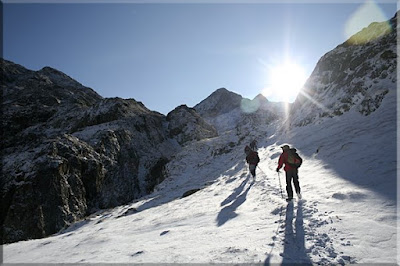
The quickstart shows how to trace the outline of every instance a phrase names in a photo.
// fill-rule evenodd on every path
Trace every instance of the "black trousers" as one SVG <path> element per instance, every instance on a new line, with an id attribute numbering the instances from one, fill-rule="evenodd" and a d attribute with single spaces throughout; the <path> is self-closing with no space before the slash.
<path id="1" fill-rule="evenodd" d="M 294 185 L 296 193 L 300 193 L 300 187 L 298 179 L 298 171 L 297 169 L 293 169 L 286 172 L 286 189 L 288 196 L 288 198 L 293 198 L 292 181 L 293 180 Z"/>
<path id="2" fill-rule="evenodd" d="M 249 170 L 252 176 L 255 177 L 256 173 L 256 169 L 257 165 L 250 164 L 249 166 Z"/>

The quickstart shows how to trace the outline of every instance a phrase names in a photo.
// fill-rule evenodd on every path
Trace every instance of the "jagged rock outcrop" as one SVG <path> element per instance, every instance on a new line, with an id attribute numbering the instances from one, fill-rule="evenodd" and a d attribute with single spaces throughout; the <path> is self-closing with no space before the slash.
<path id="1" fill-rule="evenodd" d="M 66 75 L 56 70 L 46 67 L 39 71 L 31 71 L 3 59 L 1 62 L 3 69 L 4 82 L 2 83 L 3 101 L 2 105 L 3 111 L 2 127 L 5 129 L 2 143 L 4 149 L 13 146 L 17 146 L 20 141 L 24 142 L 28 139 L 37 140 L 45 137 L 49 137 L 50 132 L 49 128 L 59 132 L 68 132 L 74 125 L 76 115 L 98 102 L 103 98 L 91 89 L 83 86 Z"/>
<path id="2" fill-rule="evenodd" d="M 1 213 L 3 230 L 3 242 L 11 242 L 24 239 L 35 238 L 40 238 L 56 232 L 65 226 L 85 216 L 93 201 L 102 190 L 106 173 L 101 156 L 85 143 L 68 134 L 53 140 L 45 141 L 37 146 L 27 147 L 27 151 L 4 156 L 4 162 L 3 177 L 7 178 L 9 183 L 2 179 L 2 194 Z"/>
<path id="3" fill-rule="evenodd" d="M 396 90 L 397 74 L 397 13 L 392 19 L 386 22 L 374 23 L 353 36 L 348 40 L 323 56 L 318 62 L 316 67 L 293 105 L 291 117 L 291 124 L 295 126 L 302 126 L 313 122 L 321 118 L 339 116 L 352 109 L 363 115 L 369 115 L 378 109 L 384 97 L 392 90 Z"/>
<path id="4" fill-rule="evenodd" d="M 171 137 L 176 139 L 179 143 L 183 145 L 187 142 L 195 140 L 197 141 L 202 139 L 215 137 L 218 135 L 215 127 L 209 124 L 192 108 L 190 108 L 185 105 L 181 105 L 172 111 L 167 115 L 167 121 L 169 121 L 168 129 Z"/>
<path id="5" fill-rule="evenodd" d="M 2 174 L 0 184 L 1 193 L 0 214 L 0 221 L 2 229 L 2 244 L 32 238 L 40 238 L 54 233 L 100 208 L 107 208 L 123 204 L 148 193 L 165 178 L 164 166 L 180 147 L 174 139 L 170 138 L 165 115 L 148 110 L 143 104 L 132 99 L 126 100 L 117 98 L 105 99 L 91 89 L 84 86 L 57 70 L 47 67 L 37 71 L 31 71 L 9 61 L 1 60 L 4 81 L 1 85 L 3 94 L 2 145 Z"/>

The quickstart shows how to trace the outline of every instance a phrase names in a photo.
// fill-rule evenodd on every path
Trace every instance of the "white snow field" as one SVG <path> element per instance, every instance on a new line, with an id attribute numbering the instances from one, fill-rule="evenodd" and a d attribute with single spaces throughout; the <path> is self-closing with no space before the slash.
<path id="1" fill-rule="evenodd" d="M 321 123 L 287 130 L 281 121 L 270 125 L 261 125 L 242 140 L 235 130 L 225 133 L 216 138 L 191 143 L 184 148 L 168 166 L 169 177 L 151 194 L 130 204 L 98 212 L 55 235 L 42 239 L 23 241 L 3 246 L 4 263 L 220 263 L 289 264 L 294 263 L 317 264 L 382 263 L 399 264 L 397 248 L 396 115 L 396 101 L 396 93 L 394 89 L 384 99 L 380 108 L 368 117 L 352 110 L 339 117 L 324 119 Z M 305 161 L 299 170 L 303 200 L 296 199 L 288 204 L 282 197 L 286 197 L 284 173 L 281 169 L 280 178 L 275 170 L 281 150 L 280 146 L 285 143 L 294 146 Z M 255 136 L 258 140 L 258 151 L 261 159 L 255 180 L 251 177 L 244 159 L 244 148 Z M 182 198 L 183 193 L 192 189 L 201 189 L 192 195 Z"/>

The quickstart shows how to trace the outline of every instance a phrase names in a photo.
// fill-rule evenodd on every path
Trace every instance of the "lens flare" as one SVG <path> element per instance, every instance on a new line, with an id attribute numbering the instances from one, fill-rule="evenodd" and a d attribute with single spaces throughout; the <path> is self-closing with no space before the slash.
<path id="1" fill-rule="evenodd" d="M 330 111 L 330 110 L 320 103 L 310 96 L 305 90 L 301 90 L 300 93 L 302 95 L 312 102 L 315 105 L 321 109 L 321 110 L 326 111 Z"/>
<path id="2" fill-rule="evenodd" d="M 253 100 L 245 99 L 244 97 L 241 102 L 241 110 L 245 113 L 252 113 L 258 110 L 260 106 L 259 100 L 257 98 Z"/>
<path id="3" fill-rule="evenodd" d="M 373 1 L 370 0 L 365 2 L 362 6 L 356 10 L 348 20 L 345 25 L 344 33 L 346 38 L 350 44 L 362 44 L 373 40 L 381 37 L 391 32 L 392 28 L 388 22 L 387 23 L 387 18 L 377 4 Z"/>

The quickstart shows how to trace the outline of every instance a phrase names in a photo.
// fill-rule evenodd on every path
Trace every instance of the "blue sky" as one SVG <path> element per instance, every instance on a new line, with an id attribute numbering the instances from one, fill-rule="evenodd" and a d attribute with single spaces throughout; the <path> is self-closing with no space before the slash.
<path id="1" fill-rule="evenodd" d="M 38 70 L 45 66 L 56 68 L 99 93 L 103 97 L 133 98 L 144 103 L 148 108 L 166 114 L 182 103 L 192 107 L 219 88 L 224 87 L 251 99 L 267 88 L 271 78 L 271 71 L 287 60 L 301 67 L 306 77 L 310 75 L 320 57 L 346 40 L 353 33 L 372 22 L 390 19 L 397 10 L 396 1 L 375 2 L 358 1 L 350 3 L 332 1 L 328 3 L 312 2 L 290 3 L 268 2 L 248 4 L 242 3 L 176 4 L 101 3 L 69 4 L 23 3 L 14 4 L 7 0 L 3 7 L 3 57 L 33 70 Z M 267 98 L 274 101 L 280 101 L 279 95 L 267 94 Z"/>

